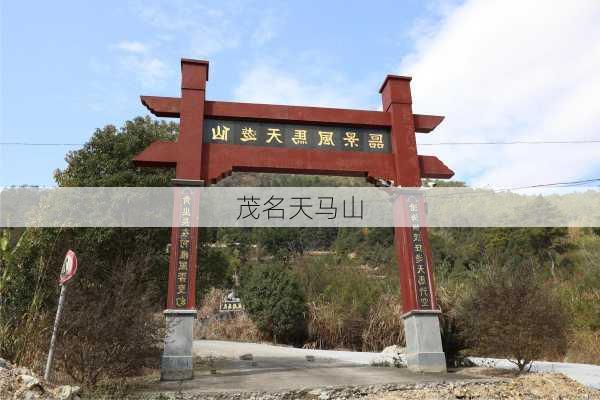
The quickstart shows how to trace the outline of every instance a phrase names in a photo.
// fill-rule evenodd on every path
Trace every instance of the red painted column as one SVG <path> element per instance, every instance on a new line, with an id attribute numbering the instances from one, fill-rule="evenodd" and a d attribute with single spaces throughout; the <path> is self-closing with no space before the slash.
<path id="1" fill-rule="evenodd" d="M 390 113 L 391 121 L 391 143 L 394 160 L 395 177 L 394 186 L 401 187 L 421 187 L 421 177 L 417 150 L 410 84 L 410 77 L 388 75 L 385 80 L 380 90 L 384 111 Z M 431 267 L 431 254 L 426 229 L 415 223 L 415 226 L 395 226 L 394 231 L 394 243 L 398 264 L 403 304 L 403 311 L 407 313 L 417 310 L 437 310 Z M 409 222 L 411 215 L 406 196 L 399 196 L 396 201 L 394 213 L 398 221 Z M 424 221 L 424 209 L 421 197 L 417 194 L 417 208 L 413 211 L 418 213 L 420 221 Z"/>
<path id="2" fill-rule="evenodd" d="M 180 117 L 180 131 L 177 143 L 177 158 L 175 186 L 199 186 L 203 184 L 201 167 L 202 163 L 203 127 L 206 83 L 208 79 L 208 62 L 195 60 L 182 59 L 181 63 L 182 73 Z M 197 250 L 198 228 L 191 226 L 198 213 L 198 199 L 196 193 L 184 188 L 175 188 L 174 194 L 173 221 L 180 227 L 173 226 L 171 234 L 171 249 L 169 261 L 169 271 L 167 305 L 167 309 L 195 309 L 195 287 L 197 263 Z"/>

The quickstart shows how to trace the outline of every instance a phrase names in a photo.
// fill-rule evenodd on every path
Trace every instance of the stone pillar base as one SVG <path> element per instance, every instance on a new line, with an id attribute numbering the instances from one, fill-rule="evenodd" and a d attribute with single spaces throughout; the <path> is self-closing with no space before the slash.
<path id="1" fill-rule="evenodd" d="M 169 381 L 178 380 L 188 380 L 193 378 L 193 328 L 197 313 L 197 310 L 182 310 L 175 309 L 164 311 L 167 330 L 165 340 L 164 349 L 160 364 L 161 380 Z"/>
<path id="2" fill-rule="evenodd" d="M 438 315 L 440 312 L 435 310 L 429 311 L 422 311 L 416 310 L 403 315 L 404 326 L 406 341 L 406 350 L 407 366 L 409 370 L 416 372 L 421 372 L 446 373 L 446 364 L 445 355 L 442 348 L 440 329 Z"/>

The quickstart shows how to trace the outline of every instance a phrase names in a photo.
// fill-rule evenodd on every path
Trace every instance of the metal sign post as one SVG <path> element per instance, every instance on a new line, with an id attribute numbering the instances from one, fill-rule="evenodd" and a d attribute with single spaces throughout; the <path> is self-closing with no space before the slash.
<path id="1" fill-rule="evenodd" d="M 75 274 L 77 270 L 77 259 L 75 253 L 70 250 L 67 253 L 62 266 L 59 283 L 61 287 L 60 295 L 53 330 L 44 376 L 45 381 L 49 381 L 53 361 L 56 338 L 61 315 L 66 294 L 66 284 Z"/>

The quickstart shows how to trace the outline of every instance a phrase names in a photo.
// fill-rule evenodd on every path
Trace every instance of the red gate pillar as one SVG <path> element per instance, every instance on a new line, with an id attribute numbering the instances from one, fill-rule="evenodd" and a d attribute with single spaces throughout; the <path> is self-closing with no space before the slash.
<path id="1" fill-rule="evenodd" d="M 394 243 L 399 271 L 404 313 L 403 317 L 405 333 L 408 368 L 414 371 L 425 372 L 446 372 L 446 363 L 442 347 L 437 304 L 435 298 L 431 261 L 431 255 L 426 228 L 421 226 L 424 219 L 423 203 L 420 195 L 416 192 L 414 196 L 401 196 L 396 199 L 394 212 L 400 221 L 409 221 L 412 226 L 403 225 L 394 227 Z M 394 185 L 401 187 L 421 187 L 421 175 L 417 151 L 410 85 L 411 78 L 407 77 L 388 75 L 380 90 L 382 97 L 384 111 L 390 113 L 391 121 L 391 142 L 396 178 Z"/>
<path id="2" fill-rule="evenodd" d="M 202 154 L 204 107 L 206 82 L 208 78 L 208 62 L 182 59 L 182 72 L 180 119 L 180 131 L 176 145 L 178 155 L 174 185 L 179 187 L 174 190 L 173 220 L 174 224 L 171 234 L 171 249 L 169 257 L 169 266 L 167 308 L 164 312 L 167 326 L 167 331 L 161 365 L 161 380 L 193 379 L 193 328 L 196 317 L 195 296 L 195 287 L 197 260 L 197 248 L 198 228 L 194 221 L 197 216 L 199 204 L 196 192 L 186 187 L 203 185 L 201 178 L 201 158 Z"/>

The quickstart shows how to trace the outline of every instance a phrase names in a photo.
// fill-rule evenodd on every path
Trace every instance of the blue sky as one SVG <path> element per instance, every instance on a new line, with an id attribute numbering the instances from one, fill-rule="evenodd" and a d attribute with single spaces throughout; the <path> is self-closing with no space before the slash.
<path id="1" fill-rule="evenodd" d="M 83 143 L 97 128 L 147 114 L 138 99 L 141 94 L 179 96 L 179 61 L 181 57 L 207 59 L 210 63 L 209 99 L 347 107 L 374 109 L 380 108 L 379 85 L 388 72 L 413 75 L 414 112 L 447 115 L 446 121 L 429 137 L 419 137 L 421 143 L 448 141 L 599 139 L 600 35 L 597 22 L 600 12 L 598 2 L 581 0 L 546 9 L 537 2 L 518 2 L 519 8 L 509 1 L 304 1 L 300 2 L 230 1 L 115 1 L 91 2 L 71 1 L 43 2 L 9 0 L 1 2 L 1 65 L 0 128 L 3 142 Z M 502 187 L 600 177 L 600 145 L 542 146 L 459 147 L 421 146 L 420 153 L 438 154 L 459 176 L 475 185 Z M 53 185 L 52 170 L 64 167 L 64 155 L 70 147 L 0 146 L 0 185 L 21 184 Z"/>

